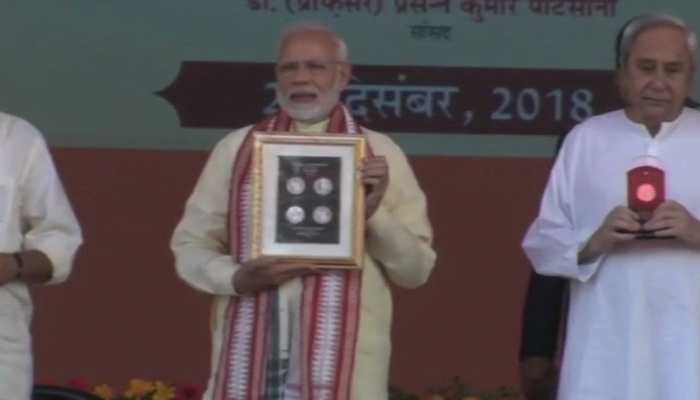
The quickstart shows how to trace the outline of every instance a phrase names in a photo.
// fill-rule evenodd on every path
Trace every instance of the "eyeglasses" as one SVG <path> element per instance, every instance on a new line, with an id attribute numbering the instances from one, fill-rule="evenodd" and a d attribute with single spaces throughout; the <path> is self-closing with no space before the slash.
<path id="1" fill-rule="evenodd" d="M 291 61 L 282 63 L 277 65 L 276 68 L 279 75 L 285 77 L 290 77 L 296 74 L 303 68 L 313 76 L 320 76 L 330 72 L 333 66 L 339 64 L 345 63 L 341 61 L 330 61 L 308 60 L 306 61 Z"/>

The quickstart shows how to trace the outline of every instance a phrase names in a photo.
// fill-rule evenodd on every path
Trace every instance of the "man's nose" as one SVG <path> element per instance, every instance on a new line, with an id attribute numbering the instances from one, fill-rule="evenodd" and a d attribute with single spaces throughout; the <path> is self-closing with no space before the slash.
<path id="1" fill-rule="evenodd" d="M 304 63 L 300 63 L 294 73 L 293 78 L 293 82 L 296 83 L 305 83 L 310 81 L 311 79 L 311 73 L 309 69 Z"/>
<path id="2" fill-rule="evenodd" d="M 664 71 L 660 69 L 653 74 L 651 80 L 651 86 L 655 89 L 665 89 L 667 86 L 669 81 L 669 77 L 667 75 Z"/>

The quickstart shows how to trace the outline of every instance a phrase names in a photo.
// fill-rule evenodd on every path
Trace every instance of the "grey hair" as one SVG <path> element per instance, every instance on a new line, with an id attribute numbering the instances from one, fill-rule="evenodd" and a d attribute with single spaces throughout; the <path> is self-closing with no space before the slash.
<path id="1" fill-rule="evenodd" d="M 685 33 L 688 49 L 690 53 L 693 69 L 695 65 L 697 45 L 697 35 L 689 26 L 685 21 L 678 17 L 672 15 L 660 13 L 651 13 L 635 17 L 626 23 L 618 36 L 616 47 L 616 51 L 617 55 L 616 64 L 618 68 L 624 67 L 627 63 L 629 59 L 631 48 L 638 36 L 644 31 L 661 26 L 676 27 Z"/>
<path id="2" fill-rule="evenodd" d="M 337 33 L 327 26 L 321 23 L 310 21 L 295 24 L 288 27 L 283 31 L 279 40 L 278 51 L 278 55 L 281 54 L 282 48 L 289 37 L 295 34 L 312 32 L 325 33 L 331 36 L 332 40 L 335 42 L 337 50 L 336 56 L 338 61 L 345 62 L 349 62 L 349 54 L 348 47 L 344 39 Z"/>

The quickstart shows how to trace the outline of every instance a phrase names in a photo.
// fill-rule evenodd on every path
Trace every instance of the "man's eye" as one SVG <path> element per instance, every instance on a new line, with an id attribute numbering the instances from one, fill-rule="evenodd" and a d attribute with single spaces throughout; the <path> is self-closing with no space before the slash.
<path id="1" fill-rule="evenodd" d="M 323 71 L 326 69 L 326 65 L 321 63 L 309 63 L 307 66 L 310 70 L 315 71 Z"/>
<path id="2" fill-rule="evenodd" d="M 296 70 L 297 69 L 297 65 L 294 63 L 287 63 L 279 66 L 279 71 L 282 72 L 292 72 Z"/>

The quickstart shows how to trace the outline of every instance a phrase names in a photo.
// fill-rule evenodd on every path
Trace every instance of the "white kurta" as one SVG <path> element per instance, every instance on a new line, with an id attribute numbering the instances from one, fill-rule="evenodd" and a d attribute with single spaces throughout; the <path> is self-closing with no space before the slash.
<path id="1" fill-rule="evenodd" d="M 40 133 L 26 121 L 0 112 L 0 253 L 13 253 L 22 250 L 40 250 L 51 260 L 53 267 L 52 283 L 63 281 L 69 274 L 73 257 L 82 240 L 80 228 L 69 204 L 45 143 Z M 32 310 L 32 304 L 27 285 L 18 280 L 0 286 L 0 400 L 29 400 L 32 382 L 31 338 L 29 329 Z"/>
<path id="2" fill-rule="evenodd" d="M 700 250 L 689 248 L 675 240 L 636 240 L 618 247 L 588 264 L 577 265 L 577 253 L 614 207 L 627 204 L 627 172 L 640 156 L 651 155 L 660 159 L 666 172 L 666 198 L 682 203 L 695 217 L 700 217 L 700 112 L 686 108 L 677 120 L 664 124 L 655 138 L 643 126 L 630 121 L 621 110 L 591 118 L 579 125 L 569 134 L 554 166 L 543 197 L 539 215 L 526 234 L 523 247 L 538 273 L 571 277 L 571 295 L 567 335 L 559 393 L 559 400 L 700 400 Z"/>

